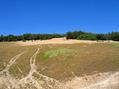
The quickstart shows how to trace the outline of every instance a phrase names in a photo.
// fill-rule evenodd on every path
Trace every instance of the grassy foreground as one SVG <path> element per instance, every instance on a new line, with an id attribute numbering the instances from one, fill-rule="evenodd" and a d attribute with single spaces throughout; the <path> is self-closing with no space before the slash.
<path id="1" fill-rule="evenodd" d="M 37 56 L 36 61 L 37 69 L 43 74 L 56 79 L 63 81 L 69 79 L 73 77 L 72 72 L 73 72 L 78 76 L 80 76 L 88 74 L 88 75 L 93 74 L 98 72 L 100 73 L 114 71 L 119 71 L 119 44 L 117 43 L 110 44 L 108 43 L 96 43 L 92 44 L 84 43 L 79 43 L 81 44 L 57 45 L 54 44 L 50 45 L 41 45 L 40 51 Z M 13 43 L 6 43 L 2 42 L 1 44 L 0 42 L 0 70 L 2 70 L 10 60 L 12 57 L 22 52 L 26 51 L 26 53 L 18 59 L 12 67 L 10 67 L 10 72 L 13 76 L 18 77 L 22 77 L 22 75 L 27 75 L 27 74 L 30 69 L 30 67 L 29 62 L 30 58 L 39 46 L 40 45 L 34 46 L 19 46 Z"/>

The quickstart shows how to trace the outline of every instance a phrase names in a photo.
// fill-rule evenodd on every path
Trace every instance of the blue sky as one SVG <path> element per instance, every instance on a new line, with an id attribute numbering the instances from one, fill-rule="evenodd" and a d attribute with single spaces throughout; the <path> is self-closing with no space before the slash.
<path id="1" fill-rule="evenodd" d="M 119 0 L 0 0 L 0 34 L 14 34 L 33 33 L 64 33 L 68 31 L 81 30 L 90 32 L 103 33 L 114 31 L 119 31 Z"/>

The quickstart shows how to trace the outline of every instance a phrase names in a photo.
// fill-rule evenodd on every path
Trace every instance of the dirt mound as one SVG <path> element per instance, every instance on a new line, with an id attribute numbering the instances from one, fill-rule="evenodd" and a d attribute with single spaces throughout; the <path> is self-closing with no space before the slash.
<path id="1" fill-rule="evenodd" d="M 16 44 L 23 46 L 32 45 L 45 44 L 70 44 L 83 43 L 97 43 L 97 41 L 81 40 L 77 40 L 71 39 L 67 40 L 64 36 L 64 38 L 55 38 L 47 40 L 43 40 L 31 41 L 21 42 L 23 41 L 16 42 Z"/>

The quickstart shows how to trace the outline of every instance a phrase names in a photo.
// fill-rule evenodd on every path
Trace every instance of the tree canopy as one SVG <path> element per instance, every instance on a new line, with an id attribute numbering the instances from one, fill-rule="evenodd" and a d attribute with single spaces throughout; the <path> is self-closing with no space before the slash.
<path id="1" fill-rule="evenodd" d="M 72 39 L 85 40 L 110 40 L 119 41 L 119 32 L 114 32 L 103 34 L 90 33 L 81 31 L 76 31 L 72 32 L 67 32 L 66 35 L 67 40 L 68 39 Z"/>
<path id="2" fill-rule="evenodd" d="M 119 41 L 119 32 L 113 32 L 104 34 L 100 34 L 92 33 L 81 31 L 74 31 L 72 32 L 68 32 L 65 34 L 33 34 L 29 33 L 21 35 L 11 35 L 13 34 L 7 35 L 0 35 L 0 42 L 9 41 L 19 41 L 34 40 L 45 40 L 53 38 L 67 37 L 65 38 L 70 39 L 87 40 L 108 40 Z"/>
<path id="3" fill-rule="evenodd" d="M 18 35 L 20 36 L 14 35 L 6 35 L 8 36 L 1 35 L 0 37 L 0 41 L 20 41 L 33 40 L 45 40 L 49 39 L 54 38 L 64 37 L 66 35 L 62 34 L 34 34 L 26 33 L 28 34 Z"/>

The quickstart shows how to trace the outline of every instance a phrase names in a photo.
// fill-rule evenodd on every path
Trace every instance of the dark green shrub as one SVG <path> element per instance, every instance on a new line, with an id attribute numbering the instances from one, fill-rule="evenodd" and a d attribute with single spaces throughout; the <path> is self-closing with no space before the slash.
<path id="1" fill-rule="evenodd" d="M 72 32 L 67 32 L 66 34 L 66 38 L 69 39 L 77 39 L 78 36 L 85 33 L 86 32 L 80 31 L 76 31 Z"/>
<path id="2" fill-rule="evenodd" d="M 83 34 L 79 36 L 76 38 L 79 40 L 97 40 L 96 35 L 94 34 Z"/>
<path id="3" fill-rule="evenodd" d="M 119 32 L 112 32 L 111 35 L 111 39 L 115 41 L 119 41 Z"/>

